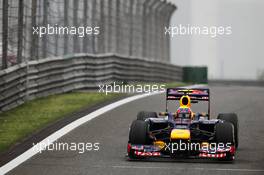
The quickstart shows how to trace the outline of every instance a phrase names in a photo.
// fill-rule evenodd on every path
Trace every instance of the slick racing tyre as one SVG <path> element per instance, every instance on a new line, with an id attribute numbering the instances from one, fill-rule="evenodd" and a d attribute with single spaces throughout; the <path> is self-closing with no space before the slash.
<path id="1" fill-rule="evenodd" d="M 232 123 L 228 122 L 223 122 L 225 123 L 217 123 L 215 127 L 215 133 L 216 143 L 219 144 L 225 144 L 225 145 L 229 144 L 229 146 L 234 145 L 234 127 Z M 226 157 L 223 159 L 221 160 L 225 160 L 232 161 L 234 159 L 234 155 L 232 155 L 229 153 L 227 153 Z"/>
<path id="2" fill-rule="evenodd" d="M 137 116 L 137 120 L 141 120 L 144 121 L 148 118 L 158 118 L 157 113 L 155 112 L 139 111 L 141 112 L 138 112 Z"/>
<path id="3" fill-rule="evenodd" d="M 148 132 L 149 126 L 148 122 L 147 122 L 140 120 L 134 120 L 132 124 L 131 125 L 129 135 L 129 144 L 140 145 L 146 145 L 151 144 L 151 139 L 149 137 Z M 144 157 L 136 156 L 134 150 L 130 149 L 130 151 L 128 153 L 129 158 L 132 159 L 141 159 Z"/>
<path id="4" fill-rule="evenodd" d="M 129 137 L 129 142 L 132 144 L 137 144 L 146 145 L 151 143 L 151 141 L 148 135 L 149 125 L 147 122 L 139 120 L 134 120 L 136 121 L 133 121 L 130 128 Z"/>
<path id="5" fill-rule="evenodd" d="M 224 114 L 219 114 L 217 118 L 228 122 L 232 123 L 234 127 L 234 131 L 235 143 L 235 147 L 237 148 L 239 144 L 239 134 L 238 136 L 239 128 L 238 118 L 237 115 L 234 113 L 222 113 Z"/>

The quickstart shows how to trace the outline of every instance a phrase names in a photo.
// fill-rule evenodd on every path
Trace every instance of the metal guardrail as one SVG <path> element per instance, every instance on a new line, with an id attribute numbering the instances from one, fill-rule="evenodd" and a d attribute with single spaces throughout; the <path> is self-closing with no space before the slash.
<path id="1" fill-rule="evenodd" d="M 53 94 L 62 93 L 85 88 L 94 89 L 98 88 L 98 85 L 103 83 L 118 82 L 124 81 L 155 82 L 182 81 L 182 69 L 181 67 L 161 62 L 123 56 L 110 54 L 106 55 L 76 54 L 75 55 L 64 57 L 50 58 L 31 61 L 27 63 L 22 63 L 1 71 L 0 72 L 0 111 L 8 110 L 21 104 L 28 100 Z"/>

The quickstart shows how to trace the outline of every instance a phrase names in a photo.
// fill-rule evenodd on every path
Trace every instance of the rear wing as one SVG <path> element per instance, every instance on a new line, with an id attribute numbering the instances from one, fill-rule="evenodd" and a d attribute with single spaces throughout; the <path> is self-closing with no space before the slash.
<path id="1" fill-rule="evenodd" d="M 187 95 L 192 99 L 190 100 L 205 101 L 209 101 L 209 98 L 210 94 L 209 89 L 196 88 L 194 89 L 176 88 L 168 88 L 166 92 L 166 100 L 180 100 L 181 97 L 185 95 Z"/>
<path id="2" fill-rule="evenodd" d="M 180 100 L 181 97 L 185 95 L 187 95 L 190 97 L 191 101 L 197 101 L 195 102 L 203 101 L 207 101 L 208 103 L 208 114 L 210 117 L 210 90 L 207 88 L 190 88 L 192 89 L 186 88 L 167 88 L 166 93 L 166 111 L 168 111 L 168 107 L 167 102 L 170 100 Z"/>

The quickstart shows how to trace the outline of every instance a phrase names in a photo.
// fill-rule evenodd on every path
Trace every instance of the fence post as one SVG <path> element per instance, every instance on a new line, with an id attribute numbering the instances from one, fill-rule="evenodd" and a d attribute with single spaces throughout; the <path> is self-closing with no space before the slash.
<path id="1" fill-rule="evenodd" d="M 145 21 L 143 21 L 143 15 L 144 7 L 143 3 L 144 4 L 146 0 L 136 0 L 135 5 L 134 19 L 133 24 L 134 22 L 134 28 L 133 37 L 138 39 L 134 39 L 133 42 L 133 48 L 132 55 L 138 57 L 143 57 L 143 34 L 144 30 L 143 26 L 145 23 Z"/>
<path id="2" fill-rule="evenodd" d="M 165 45 L 164 57 L 167 63 L 168 62 L 170 61 L 170 36 L 168 35 L 166 35 L 165 41 L 164 45 Z M 166 17 L 165 23 L 167 27 L 168 27 L 170 23 L 170 19 L 172 14 L 176 9 L 176 6 L 172 5 L 173 4 L 168 4 L 167 7 L 169 8 L 165 8 L 167 14 Z"/>
<path id="3" fill-rule="evenodd" d="M 79 0 L 74 0 L 73 3 L 73 19 L 74 27 L 76 27 L 77 29 L 78 25 L 78 16 L 79 4 Z M 74 35 L 73 38 L 73 47 L 74 53 L 79 53 L 80 49 L 80 46 L 78 40 L 79 40 L 77 35 Z"/>
<path id="4" fill-rule="evenodd" d="M 93 0 L 92 3 L 92 15 L 91 17 L 92 27 L 96 26 L 96 23 L 98 22 L 95 22 L 96 18 L 96 7 L 97 9 L 96 4 L 96 0 Z M 91 41 L 92 45 L 92 52 L 93 54 L 97 53 L 96 51 L 96 47 L 95 45 L 97 44 L 95 35 L 92 35 L 92 43 Z"/>
<path id="5" fill-rule="evenodd" d="M 68 27 L 68 12 L 69 2 L 68 0 L 64 0 L 64 27 Z M 64 55 L 67 55 L 69 53 L 68 50 L 68 42 L 69 38 L 67 34 L 64 34 Z"/>
<path id="6" fill-rule="evenodd" d="M 47 27 L 47 23 L 48 19 L 47 20 L 48 16 L 48 2 L 49 4 L 48 0 L 44 0 L 43 3 L 43 24 L 41 24 L 45 27 Z M 43 35 L 42 42 L 42 58 L 46 58 L 47 56 L 47 35 Z"/>
<path id="7" fill-rule="evenodd" d="M 155 5 L 161 1 L 152 1 L 149 6 L 149 22 L 148 39 L 148 58 L 151 59 L 155 59 L 155 31 L 156 27 L 155 24 Z"/>
<path id="8" fill-rule="evenodd" d="M 163 13 L 164 8 L 168 5 L 166 3 L 162 3 L 158 8 L 156 13 L 157 19 L 156 17 L 157 23 L 157 34 L 158 32 L 157 39 L 157 43 L 156 43 L 158 47 L 158 51 L 157 53 L 159 62 L 160 61 L 164 61 L 164 47 L 167 47 L 163 44 L 164 40 L 164 32 L 163 32 L 165 25 L 164 27 L 165 22 L 164 24 L 164 19 L 165 13 Z"/>
<path id="9" fill-rule="evenodd" d="M 31 32 L 31 60 L 34 59 L 38 59 L 38 43 L 37 36 L 32 33 L 34 32 Z M 36 20 L 37 6 L 37 2 L 36 0 L 32 0 L 31 3 L 32 3 L 31 14 L 31 30 L 37 26 L 36 24 Z"/>
<path id="10" fill-rule="evenodd" d="M 101 0 L 100 3 L 100 21 L 99 25 L 100 29 L 100 33 L 98 37 L 99 39 L 98 48 L 99 46 L 99 52 L 101 53 L 105 53 L 105 18 L 104 13 L 105 3 L 104 5 L 105 1 L 103 0 Z"/>
<path id="11" fill-rule="evenodd" d="M 3 10 L 2 19 L 3 19 L 2 28 L 3 31 L 2 36 L 3 41 L 2 44 L 2 69 L 6 69 L 8 65 L 7 64 L 8 48 L 8 0 L 3 0 L 3 8 L 2 6 Z"/>
<path id="12" fill-rule="evenodd" d="M 130 0 L 129 7 L 129 25 L 130 23 L 129 28 L 130 29 L 129 36 L 129 56 L 132 56 L 133 54 L 133 40 L 134 32 L 133 34 L 134 30 L 133 25 L 134 25 L 133 20 L 134 13 L 133 15 L 134 7 L 134 0 Z"/>
<path id="13" fill-rule="evenodd" d="M 88 18 L 88 13 L 87 15 L 88 11 L 88 1 L 86 0 L 83 1 L 83 7 L 84 5 L 83 10 L 83 24 L 85 28 L 88 24 L 87 22 Z M 86 35 L 83 39 L 83 47 L 82 51 L 85 53 L 87 53 L 88 49 L 87 50 L 88 41 L 87 43 L 88 38 Z"/>
<path id="14" fill-rule="evenodd" d="M 150 0 L 146 0 L 143 4 L 143 8 L 142 23 L 141 21 L 142 27 L 142 56 L 144 59 L 147 55 L 146 51 L 147 49 L 147 11 L 146 13 L 147 4 L 149 1 Z"/>
<path id="15" fill-rule="evenodd" d="M 151 57 L 155 60 L 160 60 L 159 53 L 160 52 L 159 39 L 160 34 L 158 29 L 160 25 L 158 18 L 159 18 L 158 14 L 158 10 L 161 5 L 166 3 L 164 3 L 160 1 L 155 1 L 158 3 L 153 4 L 152 11 L 153 24 L 152 25 L 152 40 L 151 45 L 152 43 L 152 49 L 151 51 L 152 55 Z"/>
<path id="16" fill-rule="evenodd" d="M 120 37 L 119 38 L 120 33 L 120 0 L 116 0 L 116 10 L 115 8 L 116 12 L 116 27 L 115 25 L 116 29 L 116 34 L 115 32 L 116 38 L 116 48 L 115 53 L 117 53 L 117 55 L 120 51 L 120 45 L 119 43 Z"/>
<path id="17" fill-rule="evenodd" d="M 112 12 L 112 0 L 108 0 L 107 4 L 108 8 L 107 21 L 108 21 L 107 30 L 107 52 L 110 53 L 112 52 L 112 45 L 111 47 L 112 43 L 112 20 L 111 16 Z"/>
<path id="18" fill-rule="evenodd" d="M 18 31 L 17 36 L 18 40 L 17 45 L 17 62 L 20 63 L 22 62 L 22 56 L 23 40 L 23 35 L 24 23 L 24 19 L 23 21 L 24 17 L 24 0 L 19 0 L 18 17 Z"/>

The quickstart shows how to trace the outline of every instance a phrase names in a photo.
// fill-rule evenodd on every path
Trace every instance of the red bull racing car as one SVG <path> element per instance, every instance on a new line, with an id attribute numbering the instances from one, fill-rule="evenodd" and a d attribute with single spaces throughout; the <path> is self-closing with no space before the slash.
<path id="1" fill-rule="evenodd" d="M 155 112 L 148 112 L 142 111 L 137 114 L 137 119 L 132 122 L 129 133 L 129 139 L 127 147 L 127 152 L 129 159 L 140 159 L 150 157 L 186 158 L 211 158 L 221 160 L 226 160 L 231 161 L 235 159 L 235 153 L 238 146 L 238 119 L 236 114 L 230 113 L 219 114 L 217 119 L 210 119 L 210 92 L 208 88 L 185 89 L 186 88 L 168 88 L 166 91 L 166 111 L 158 114 Z M 207 102 L 208 111 L 203 113 L 196 113 L 191 110 L 191 104 L 201 102 L 199 101 Z M 172 101 L 179 101 L 179 108 L 174 112 L 168 112 L 168 101 Z"/>

